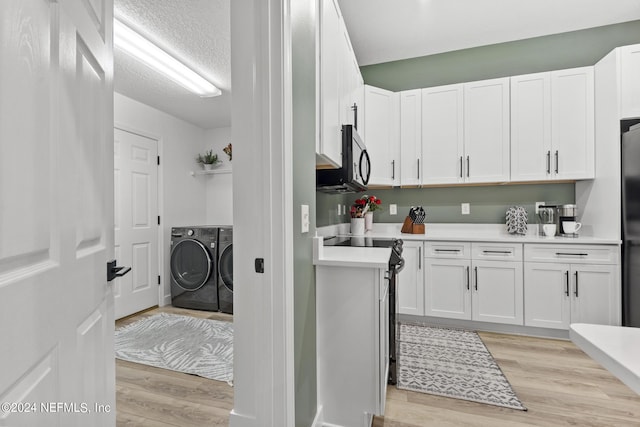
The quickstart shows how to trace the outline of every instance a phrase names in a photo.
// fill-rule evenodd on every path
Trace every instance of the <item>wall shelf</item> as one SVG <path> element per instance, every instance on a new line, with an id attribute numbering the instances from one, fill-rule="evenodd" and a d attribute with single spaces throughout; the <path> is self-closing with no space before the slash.
<path id="1" fill-rule="evenodd" d="M 222 169 L 202 170 L 194 171 L 190 171 L 190 175 L 192 176 L 201 175 L 207 175 L 224 174 L 228 174 L 232 173 L 232 169 L 230 168 L 224 168 Z"/>

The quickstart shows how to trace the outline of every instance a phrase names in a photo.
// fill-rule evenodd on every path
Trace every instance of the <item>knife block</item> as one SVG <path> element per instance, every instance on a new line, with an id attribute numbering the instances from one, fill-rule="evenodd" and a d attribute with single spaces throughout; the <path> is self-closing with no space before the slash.
<path id="1" fill-rule="evenodd" d="M 409 216 L 407 216 L 404 221 L 401 230 L 402 233 L 415 234 L 425 234 L 425 224 L 414 224 Z"/>

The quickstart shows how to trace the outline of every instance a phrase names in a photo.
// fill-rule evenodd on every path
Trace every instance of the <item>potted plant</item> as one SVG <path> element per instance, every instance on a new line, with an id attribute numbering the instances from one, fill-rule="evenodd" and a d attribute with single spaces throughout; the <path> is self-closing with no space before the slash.
<path id="1" fill-rule="evenodd" d="M 216 164 L 220 163 L 220 161 L 217 154 L 214 154 L 212 150 L 208 150 L 203 154 L 198 154 L 196 161 L 202 164 L 205 170 L 211 170 Z"/>

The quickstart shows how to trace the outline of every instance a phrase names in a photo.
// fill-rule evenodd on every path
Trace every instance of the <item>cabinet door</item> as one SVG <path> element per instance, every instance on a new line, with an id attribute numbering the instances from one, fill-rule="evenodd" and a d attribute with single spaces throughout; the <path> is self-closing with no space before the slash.
<path id="1" fill-rule="evenodd" d="M 365 132 L 367 136 L 364 142 L 368 150 L 371 162 L 371 173 L 369 185 L 397 185 L 399 181 L 399 174 L 394 173 L 394 165 L 398 166 L 399 150 L 399 135 L 398 131 L 399 113 L 399 94 L 387 90 L 365 85 Z"/>
<path id="2" fill-rule="evenodd" d="M 425 262 L 425 315 L 449 318 L 470 320 L 472 312 L 471 307 L 471 279 L 470 262 L 467 260 L 449 259 L 427 258 Z"/>
<path id="3" fill-rule="evenodd" d="M 398 170 L 400 165 L 396 165 L 395 173 L 400 172 L 401 179 L 400 180 L 400 185 L 417 185 L 421 184 L 422 171 L 421 122 L 422 118 L 421 89 L 400 92 L 400 136 L 401 158 L 401 171 Z"/>
<path id="4" fill-rule="evenodd" d="M 353 71 L 354 85 L 352 93 L 352 105 L 355 105 L 356 109 L 353 113 L 354 120 L 357 122 L 357 130 L 362 139 L 366 141 L 364 121 L 365 105 L 364 82 L 357 63 L 354 56 L 352 63 L 354 68 Z"/>
<path id="5" fill-rule="evenodd" d="M 578 68 L 551 72 L 552 104 L 552 152 L 555 177 L 559 179 L 581 179 L 594 178 L 595 171 L 594 164 L 594 119 L 594 80 L 593 67 Z"/>
<path id="6" fill-rule="evenodd" d="M 620 89 L 621 109 L 621 118 L 635 118 L 640 117 L 640 80 L 638 77 L 640 74 L 640 44 L 628 46 L 620 48 L 621 56 L 621 85 Z"/>
<path id="7" fill-rule="evenodd" d="M 529 326 L 560 329 L 568 329 L 570 322 L 570 305 L 571 301 L 570 264 L 552 263 L 524 263 L 524 326 Z"/>
<path id="8" fill-rule="evenodd" d="M 509 78 L 500 78 L 464 84 L 464 141 L 466 170 L 465 174 L 467 182 L 477 183 L 486 182 L 499 182 L 510 181 L 510 142 L 509 131 L 510 127 L 509 94 Z"/>
<path id="9" fill-rule="evenodd" d="M 620 325 L 620 284 L 617 266 L 607 265 L 571 265 L 572 284 L 571 323 L 588 323 L 608 325 Z"/>
<path id="10" fill-rule="evenodd" d="M 472 320 L 522 325 L 523 321 L 523 262 L 505 262 L 474 260 L 472 263 L 473 269 Z"/>
<path id="11" fill-rule="evenodd" d="M 398 313 L 424 316 L 424 280 L 423 271 L 424 255 L 422 242 L 413 242 L 405 241 L 403 248 L 403 257 L 405 261 L 405 266 L 401 272 L 397 275 L 397 297 Z"/>
<path id="12" fill-rule="evenodd" d="M 340 30 L 342 20 L 340 11 L 335 0 L 320 0 L 321 8 L 319 31 L 320 35 L 320 82 L 319 86 L 320 100 L 320 132 L 316 149 L 318 164 L 324 164 L 339 168 L 342 163 L 342 148 L 340 114 L 341 88 L 341 55 L 335 53 L 340 51 L 342 34 Z"/>
<path id="13" fill-rule="evenodd" d="M 339 122 L 341 125 L 346 124 L 354 125 L 353 97 L 355 89 L 356 81 L 355 73 L 353 64 L 355 56 L 353 52 L 344 20 L 340 19 L 340 32 L 339 49 L 335 53 L 339 58 L 340 77 L 339 90 Z"/>
<path id="14" fill-rule="evenodd" d="M 463 84 L 452 85 L 422 89 L 422 184 L 443 184 L 464 182 L 464 168 L 463 159 L 464 155 L 463 120 Z"/>
<path id="15" fill-rule="evenodd" d="M 538 73 L 511 77 L 511 181 L 533 181 L 550 179 L 552 170 L 551 165 L 551 94 L 550 73 Z"/>

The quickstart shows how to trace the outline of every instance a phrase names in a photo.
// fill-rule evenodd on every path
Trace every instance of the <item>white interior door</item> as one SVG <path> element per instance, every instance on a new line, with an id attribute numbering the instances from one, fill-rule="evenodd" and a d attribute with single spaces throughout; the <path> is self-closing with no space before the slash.
<path id="1" fill-rule="evenodd" d="M 113 97 L 112 0 L 79 1 L 75 0 L 5 0 L 0 3 L 0 94 L 0 267 L 0 301 L 2 348 L 0 354 L 0 401 L 11 404 L 0 409 L 0 426 L 115 426 L 115 367 L 113 345 L 113 294 L 106 278 L 106 260 L 113 255 L 113 143 Z"/>
<path id="2" fill-rule="evenodd" d="M 121 318 L 154 306 L 159 303 L 158 284 L 159 265 L 158 258 L 158 166 L 157 162 L 158 144 L 155 140 L 116 128 L 114 132 L 114 182 L 115 204 L 115 255 L 120 264 L 132 267 L 131 273 L 114 281 L 115 319 Z"/>

